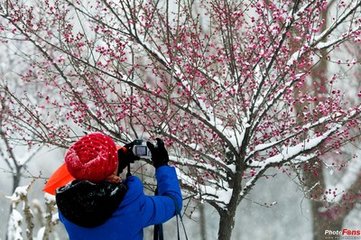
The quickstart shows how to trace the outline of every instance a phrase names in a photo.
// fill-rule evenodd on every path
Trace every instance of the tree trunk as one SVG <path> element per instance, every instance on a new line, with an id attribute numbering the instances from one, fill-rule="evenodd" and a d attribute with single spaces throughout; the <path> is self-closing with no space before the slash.
<path id="1" fill-rule="evenodd" d="M 331 206 L 325 211 L 319 211 L 323 206 L 323 201 L 311 201 L 311 206 L 313 225 L 313 233 L 314 235 L 313 240 L 319 240 L 324 239 L 328 236 L 336 239 L 337 235 L 333 235 L 327 234 L 326 230 L 331 231 L 342 231 L 343 227 L 343 223 L 345 219 L 355 206 L 357 199 L 356 201 L 346 202 L 336 203 L 332 206 Z M 358 178 L 358 180 L 354 182 L 345 194 L 347 195 L 360 192 L 361 186 L 361 182 Z"/>
<path id="2" fill-rule="evenodd" d="M 13 175 L 13 182 L 11 191 L 13 195 L 13 193 L 14 193 L 17 187 L 19 187 L 21 178 L 21 173 L 19 168 L 16 172 L 17 173 Z"/>
<path id="3" fill-rule="evenodd" d="M 338 214 L 338 216 L 331 217 L 329 214 L 325 214 L 320 212 L 319 210 L 322 206 L 322 203 L 320 202 L 311 201 L 311 207 L 313 223 L 313 240 L 321 240 L 326 239 L 327 236 L 332 237 L 334 237 L 331 239 L 336 239 L 337 235 L 333 235 L 327 234 L 327 231 L 338 231 L 342 230 L 344 220 L 348 213 L 344 212 L 340 212 L 342 213 L 335 212 L 334 214 Z"/>
<path id="4" fill-rule="evenodd" d="M 233 230 L 235 222 L 235 209 L 229 209 L 228 211 L 224 210 L 221 212 L 220 213 L 220 218 L 218 236 L 218 240 L 230 240 Z"/>
<path id="5" fill-rule="evenodd" d="M 207 240 L 207 237 L 206 222 L 205 209 L 204 204 L 201 204 L 199 208 L 200 216 L 200 229 L 201 239 L 203 240 Z"/>
<path id="6" fill-rule="evenodd" d="M 14 194 L 15 191 L 18 186 L 19 188 L 21 177 L 21 169 L 20 167 L 16 167 L 16 174 L 13 175 L 13 182 L 11 191 L 11 195 Z M 6 231 L 5 240 L 8 240 L 9 238 L 9 234 L 8 230 L 9 224 L 9 218 L 6 224 Z M 10 203 L 9 210 L 9 216 L 10 216 L 12 212 L 12 207 Z"/>

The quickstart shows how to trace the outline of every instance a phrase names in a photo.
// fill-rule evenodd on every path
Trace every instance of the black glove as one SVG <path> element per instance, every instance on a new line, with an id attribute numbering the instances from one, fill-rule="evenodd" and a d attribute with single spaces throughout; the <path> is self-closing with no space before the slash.
<path id="1" fill-rule="evenodd" d="M 132 149 L 134 145 L 134 141 L 125 145 L 120 149 L 118 151 L 118 162 L 119 160 L 118 169 L 118 174 L 122 173 L 122 172 L 130 163 L 134 163 L 135 160 L 139 160 L 140 158 L 134 155 Z"/>
<path id="2" fill-rule="evenodd" d="M 154 146 L 152 143 L 148 142 L 147 141 L 147 146 L 151 152 L 152 156 L 151 158 L 153 163 L 153 165 L 156 169 L 162 166 L 168 165 L 169 159 L 168 153 L 164 146 L 164 142 L 159 138 L 156 138 L 157 142 L 157 146 Z"/>

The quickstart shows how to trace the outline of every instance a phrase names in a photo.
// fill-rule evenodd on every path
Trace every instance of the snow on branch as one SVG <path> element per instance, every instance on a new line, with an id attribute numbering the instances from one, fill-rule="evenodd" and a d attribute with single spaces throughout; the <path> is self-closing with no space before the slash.
<path id="1" fill-rule="evenodd" d="M 334 39 L 331 40 L 326 42 L 320 42 L 316 45 L 316 49 L 320 50 L 328 48 L 336 45 L 346 40 L 350 36 L 352 36 L 352 34 L 356 33 L 361 30 L 361 26 L 354 28 L 347 33 L 348 34 L 343 34 L 341 37 Z"/>
<path id="2" fill-rule="evenodd" d="M 339 123 L 335 123 L 333 127 L 332 127 L 321 135 L 313 138 L 306 139 L 305 141 L 293 146 L 284 146 L 280 153 L 263 161 L 253 163 L 252 166 L 259 168 L 256 173 L 245 185 L 240 194 L 242 198 L 249 192 L 256 182 L 268 168 L 289 162 L 295 159 L 298 164 L 309 160 L 315 156 L 314 153 L 310 152 L 319 146 L 333 134 L 339 130 L 344 124 Z M 343 123 L 344 122 L 355 116 L 360 113 L 360 109 L 353 111 L 343 119 Z M 302 158 L 298 157 L 301 156 Z"/>
<path id="3" fill-rule="evenodd" d="M 207 201 L 215 203 L 222 208 L 226 208 L 226 207 L 230 200 L 232 195 L 232 189 L 228 188 L 228 183 L 224 181 L 221 181 L 222 188 L 218 185 L 221 184 L 217 182 L 218 186 L 214 186 L 214 184 L 209 183 L 208 185 L 202 184 L 198 181 L 190 177 L 190 175 L 183 173 L 180 169 L 176 168 L 177 175 L 180 180 L 183 187 L 184 188 L 192 189 L 196 195 L 194 197 L 202 201 Z"/>
<path id="4" fill-rule="evenodd" d="M 252 167 L 253 166 L 263 168 L 265 168 L 271 165 L 275 165 L 286 162 L 292 159 L 301 154 L 313 149 L 318 146 L 324 141 L 331 135 L 343 126 L 340 124 L 335 124 L 335 126 L 320 136 L 305 140 L 305 141 L 298 144 L 294 146 L 287 146 L 283 147 L 283 149 L 281 153 L 267 159 L 268 160 L 253 163 Z"/>
<path id="5" fill-rule="evenodd" d="M 352 1 L 351 5 L 352 4 L 356 4 L 352 7 L 351 6 L 347 9 L 349 10 L 345 12 L 334 22 L 326 29 L 319 35 L 315 37 L 311 46 L 314 46 L 323 40 L 328 36 L 342 23 L 359 8 L 361 7 L 361 1 L 359 0 L 357 1 Z M 345 37 L 349 35 L 347 34 L 345 34 L 344 38 L 347 38 Z M 359 28 L 360 27 L 356 28 L 359 29 Z"/>
<path id="6" fill-rule="evenodd" d="M 12 195 L 7 197 L 11 202 L 11 210 L 8 222 L 7 237 L 8 240 L 34 239 L 34 235 L 38 239 L 53 239 L 52 235 L 54 228 L 59 222 L 58 215 L 56 212 L 55 196 L 48 194 L 45 195 L 45 210 L 41 207 L 39 203 L 35 200 L 32 201 L 31 206 L 28 197 L 30 188 L 33 186 L 34 180 L 29 185 L 17 187 Z M 35 220 L 37 214 L 42 218 L 46 220 L 41 223 L 45 225 L 40 227 L 37 233 L 32 232 L 35 228 L 34 220 Z M 19 211 L 19 208 L 22 204 L 21 211 Z M 23 230 L 25 226 L 26 231 Z"/>
<path id="7" fill-rule="evenodd" d="M 23 211 L 24 211 L 26 227 L 26 233 L 27 239 L 32 239 L 33 230 L 34 226 L 33 221 L 33 214 L 30 207 L 28 203 L 27 195 L 29 190 L 33 183 L 33 182 L 25 186 L 17 187 L 12 196 L 6 197 L 11 200 L 11 211 L 9 219 L 7 232 L 7 236 L 9 240 L 22 240 L 23 238 L 22 223 L 24 219 L 17 209 L 18 205 L 22 202 L 24 203 Z"/>
<path id="8" fill-rule="evenodd" d="M 217 164 L 211 164 L 197 161 L 183 157 L 178 157 L 170 155 L 169 158 L 171 161 L 175 162 L 180 165 L 188 166 L 197 168 L 198 169 L 202 169 L 207 171 L 208 172 L 216 174 L 216 175 L 221 177 L 224 179 L 226 179 L 226 173 L 222 170 L 226 169 L 227 171 L 231 171 L 231 169 L 229 169 L 227 165 L 223 164 L 225 163 L 219 160 L 218 162 L 217 160 Z M 221 167 L 220 168 L 218 164 L 220 164 Z"/>
<path id="9" fill-rule="evenodd" d="M 325 39 L 328 36 L 342 23 L 352 14 L 359 8 L 361 7 L 361 1 L 355 1 L 357 2 L 352 2 L 356 4 L 352 7 L 348 8 L 348 11 L 343 13 L 342 16 L 341 16 L 319 35 L 313 38 L 313 40 L 309 44 L 304 46 L 299 50 L 293 53 L 287 63 L 287 67 L 292 65 L 296 62 L 307 52 L 314 47 L 318 49 L 320 49 L 327 48 L 345 40 L 354 32 L 359 30 L 361 28 L 359 27 L 348 31 L 348 33 L 344 34 L 339 38 L 335 39 L 331 39 L 330 41 L 323 43 L 320 42 Z"/>
<path id="10" fill-rule="evenodd" d="M 23 216 L 15 209 L 12 209 L 9 219 L 7 233 L 8 231 L 8 240 L 21 240 L 23 239 L 22 234 L 22 229 L 21 224 L 23 220 Z"/>
<path id="11" fill-rule="evenodd" d="M 260 144 L 255 147 L 253 151 L 249 152 L 246 157 L 246 161 L 252 157 L 258 152 L 260 152 L 271 148 L 280 144 L 285 141 L 294 137 L 300 134 L 304 133 L 305 130 L 309 130 L 313 128 L 317 127 L 323 124 L 331 123 L 335 122 L 335 119 L 344 118 L 340 121 L 343 122 L 347 121 L 350 119 L 356 116 L 356 115 L 360 115 L 361 109 L 361 105 L 356 108 L 349 110 L 349 113 L 345 115 L 344 113 L 339 112 L 335 112 L 327 116 L 325 116 L 321 118 L 315 122 L 313 122 L 303 125 L 301 129 L 298 131 L 288 136 L 286 136 L 279 140 L 270 143 Z M 253 164 L 249 166 L 256 167 L 261 167 L 258 165 L 253 165 Z"/>

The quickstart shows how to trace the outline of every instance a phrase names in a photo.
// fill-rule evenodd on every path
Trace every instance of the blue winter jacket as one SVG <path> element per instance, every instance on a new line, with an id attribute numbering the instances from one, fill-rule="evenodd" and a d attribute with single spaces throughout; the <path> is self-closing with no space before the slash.
<path id="1" fill-rule="evenodd" d="M 158 191 L 158 196 L 148 196 L 143 193 L 143 185 L 139 178 L 132 176 L 128 177 L 123 183 L 127 188 L 122 198 L 120 203 L 110 215 L 103 224 L 93 227 L 82 227 L 70 221 L 61 213 L 59 205 L 62 202 L 57 200 L 59 210 L 59 216 L 60 220 L 64 225 L 68 233 L 70 240 L 98 240 L 102 239 L 111 240 L 139 240 L 143 239 L 143 228 L 151 225 L 163 223 L 175 216 L 176 212 L 181 210 L 182 204 L 182 198 L 180 189 L 176 174 L 175 168 L 168 166 L 160 166 L 156 171 L 156 175 Z M 80 206 L 73 205 L 76 209 L 72 209 L 75 213 Z M 107 204 L 102 203 L 101 205 L 106 207 Z M 115 195 L 114 191 L 109 195 Z"/>

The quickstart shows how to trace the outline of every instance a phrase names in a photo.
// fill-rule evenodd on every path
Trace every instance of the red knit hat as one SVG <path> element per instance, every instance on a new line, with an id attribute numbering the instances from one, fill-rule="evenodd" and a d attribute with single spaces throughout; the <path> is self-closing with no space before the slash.
<path id="1" fill-rule="evenodd" d="M 98 132 L 92 133 L 82 137 L 70 147 L 66 153 L 65 158 L 65 162 L 68 170 L 73 177 L 80 180 L 87 180 L 95 182 L 101 181 L 105 179 L 113 173 L 117 169 L 118 165 L 117 150 L 116 146 L 114 142 L 110 137 Z"/>

